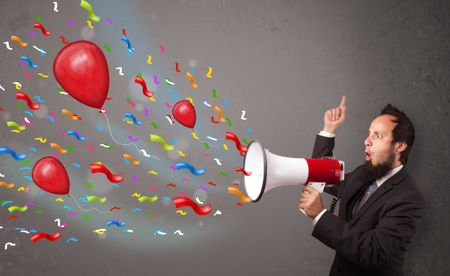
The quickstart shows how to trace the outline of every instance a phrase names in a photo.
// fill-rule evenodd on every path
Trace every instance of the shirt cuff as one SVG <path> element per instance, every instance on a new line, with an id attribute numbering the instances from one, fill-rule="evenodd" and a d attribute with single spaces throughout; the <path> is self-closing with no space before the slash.
<path id="1" fill-rule="evenodd" d="M 326 209 L 325 209 L 319 213 L 314 219 L 313 221 L 313 225 L 317 225 L 316 224 L 324 213 L 328 210 Z"/>
<path id="2" fill-rule="evenodd" d="M 330 138 L 332 138 L 336 136 L 335 133 L 331 133 L 323 130 L 319 132 L 318 135 Z"/>

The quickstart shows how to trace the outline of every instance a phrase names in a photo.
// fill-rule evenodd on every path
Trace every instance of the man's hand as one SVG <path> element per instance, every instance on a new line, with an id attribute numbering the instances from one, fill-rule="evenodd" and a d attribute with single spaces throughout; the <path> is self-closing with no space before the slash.
<path id="1" fill-rule="evenodd" d="M 331 133 L 335 133 L 337 128 L 343 123 L 345 119 L 346 107 L 346 96 L 342 96 L 341 102 L 339 107 L 333 108 L 326 111 L 324 115 L 324 128 L 323 130 Z"/>
<path id="2" fill-rule="evenodd" d="M 308 216 L 314 219 L 318 214 L 324 210 L 324 209 L 320 193 L 318 191 L 311 187 L 307 185 L 306 184 L 302 193 L 301 192 L 299 207 L 300 208 L 304 210 Z"/>

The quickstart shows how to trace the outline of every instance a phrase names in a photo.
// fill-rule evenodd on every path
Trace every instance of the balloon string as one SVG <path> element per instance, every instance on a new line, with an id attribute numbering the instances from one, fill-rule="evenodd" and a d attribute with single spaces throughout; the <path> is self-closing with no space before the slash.
<path id="1" fill-rule="evenodd" d="M 94 208 L 87 210 L 81 207 L 80 205 L 74 196 L 71 196 L 69 193 L 69 197 L 72 198 L 78 207 L 80 209 L 85 212 L 91 212 L 89 211 L 95 210 L 100 213 L 103 214 L 112 213 L 112 211 L 102 211 L 96 208 Z"/>
<path id="2" fill-rule="evenodd" d="M 135 143 L 126 143 L 128 144 L 118 142 L 114 137 L 112 133 L 109 120 L 107 115 L 106 112 L 101 112 L 104 114 L 107 121 L 108 131 L 109 129 L 110 135 L 113 141 L 117 144 L 124 146 L 134 145 L 135 147 L 138 151 L 141 156 L 148 157 L 152 157 L 158 160 L 160 159 L 155 156 L 148 154 L 144 149 L 140 149 Z"/>

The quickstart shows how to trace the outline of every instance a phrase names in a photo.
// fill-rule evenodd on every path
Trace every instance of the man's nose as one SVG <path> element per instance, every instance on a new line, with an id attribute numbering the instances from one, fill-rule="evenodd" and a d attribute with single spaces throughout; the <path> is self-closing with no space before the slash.
<path id="1" fill-rule="evenodd" d="M 371 144 L 371 140 L 369 135 L 365 140 L 364 143 L 365 146 L 370 146 Z"/>

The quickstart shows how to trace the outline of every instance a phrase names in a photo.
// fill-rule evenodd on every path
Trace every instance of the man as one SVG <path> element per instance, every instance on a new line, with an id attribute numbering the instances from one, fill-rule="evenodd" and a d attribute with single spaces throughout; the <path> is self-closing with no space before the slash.
<path id="1" fill-rule="evenodd" d="M 413 178 L 406 172 L 405 168 L 414 140 L 414 128 L 410 120 L 403 112 L 389 104 L 382 110 L 381 115 L 372 120 L 367 137 L 364 142 L 366 162 L 345 176 L 345 180 L 339 184 L 325 189 L 326 192 L 338 197 L 340 200 L 338 217 L 323 207 L 321 196 L 313 187 L 306 186 L 301 194 L 299 208 L 304 209 L 307 215 L 312 218 L 315 225 L 312 235 L 337 252 L 329 275 L 403 275 L 403 265 L 407 246 L 410 244 L 421 218 L 424 205 L 424 197 L 417 187 Z M 340 106 L 326 111 L 324 115 L 324 129 L 317 135 L 313 152 L 313 158 L 327 157 L 333 156 L 334 140 L 336 131 L 345 119 L 347 97 L 343 96 Z"/>

